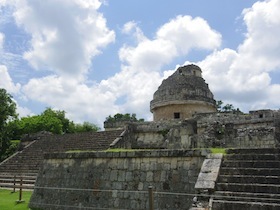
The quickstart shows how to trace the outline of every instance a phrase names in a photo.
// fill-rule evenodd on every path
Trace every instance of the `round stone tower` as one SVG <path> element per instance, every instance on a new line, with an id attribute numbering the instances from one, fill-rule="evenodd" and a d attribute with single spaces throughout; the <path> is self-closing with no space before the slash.
<path id="1" fill-rule="evenodd" d="M 154 121 L 174 119 L 186 119 L 191 118 L 193 114 L 197 113 L 201 113 L 216 112 L 216 102 L 213 97 L 213 95 L 204 79 L 202 78 L 201 73 L 201 69 L 197 66 L 192 64 L 180 67 L 170 76 L 162 82 L 158 89 L 154 94 L 153 99 L 150 103 L 150 109 L 153 114 Z"/>

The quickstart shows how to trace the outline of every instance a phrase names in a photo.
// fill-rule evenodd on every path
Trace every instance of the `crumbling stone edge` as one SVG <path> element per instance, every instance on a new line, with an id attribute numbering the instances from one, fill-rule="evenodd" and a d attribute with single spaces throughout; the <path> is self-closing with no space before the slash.
<path id="1" fill-rule="evenodd" d="M 201 169 L 196 182 L 195 187 L 195 191 L 199 194 L 204 195 L 200 197 L 198 196 L 193 198 L 193 206 L 190 210 L 199 209 L 211 209 L 211 195 L 214 193 L 216 182 L 218 178 L 219 173 L 222 160 L 223 156 L 223 154 L 208 154 L 202 165 Z"/>

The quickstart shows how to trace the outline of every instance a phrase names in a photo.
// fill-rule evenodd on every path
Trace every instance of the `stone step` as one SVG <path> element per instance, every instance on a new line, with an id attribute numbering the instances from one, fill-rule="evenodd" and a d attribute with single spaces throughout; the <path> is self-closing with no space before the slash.
<path id="1" fill-rule="evenodd" d="M 239 201 L 245 201 L 249 202 L 250 201 L 257 202 L 276 203 L 280 204 L 280 195 L 278 194 L 257 193 L 240 192 L 224 191 L 215 191 L 214 198 L 214 199 L 221 200 L 221 199 L 228 200 Z"/>
<path id="2" fill-rule="evenodd" d="M 225 160 L 224 162 L 223 160 L 221 167 L 228 167 L 245 168 L 280 168 L 280 161 L 274 160 L 269 160 L 265 161 L 261 160 L 257 161 L 245 160 L 238 160 L 240 161 L 232 160 Z"/>
<path id="3" fill-rule="evenodd" d="M 25 165 L 13 163 L 14 164 L 4 165 L 0 167 L 1 168 L 8 168 L 6 169 L 11 168 L 16 168 L 20 169 L 25 168 L 37 168 L 41 165 L 40 164 L 36 165 Z"/>
<path id="4" fill-rule="evenodd" d="M 35 174 L 10 174 L 0 173 L 0 178 L 14 178 L 21 179 L 19 178 L 30 179 L 36 179 L 37 175 L 38 174 L 33 173 Z"/>
<path id="5" fill-rule="evenodd" d="M 257 161 L 262 160 L 266 160 L 279 161 L 280 159 L 280 155 L 279 153 L 275 154 L 267 154 L 263 153 L 265 154 L 228 154 L 224 156 L 224 160 L 249 160 L 253 161 L 253 160 Z"/>
<path id="6" fill-rule="evenodd" d="M 278 153 L 279 155 L 280 151 L 280 148 L 253 148 L 251 149 L 229 149 L 227 150 L 227 154 L 274 154 Z"/>
<path id="7" fill-rule="evenodd" d="M 236 201 L 218 200 L 214 200 L 212 205 L 212 209 L 217 210 L 258 210 L 279 210 L 280 208 L 280 204 L 273 203 L 259 202 L 254 202 L 240 201 Z"/>
<path id="8" fill-rule="evenodd" d="M 269 184 L 265 184 L 247 183 L 249 184 L 241 183 L 217 183 L 216 186 L 216 190 L 221 191 L 226 191 L 241 192 L 260 193 L 267 193 L 276 194 L 280 193 L 280 185 Z"/>
<path id="9" fill-rule="evenodd" d="M 243 175 L 220 175 L 218 179 L 218 182 L 221 183 L 250 183 L 267 184 L 279 184 L 280 186 L 280 176 L 261 176 Z"/>
<path id="10" fill-rule="evenodd" d="M 261 176 L 280 176 L 280 168 L 231 168 L 227 167 L 227 168 L 224 167 L 220 169 L 220 175 L 244 175 Z"/>
<path id="11" fill-rule="evenodd" d="M 6 170 L 8 169 L 2 170 L 0 168 L 0 173 L 6 173 L 15 174 L 19 174 L 34 173 L 38 173 L 39 170 L 24 170 L 12 169 Z"/>

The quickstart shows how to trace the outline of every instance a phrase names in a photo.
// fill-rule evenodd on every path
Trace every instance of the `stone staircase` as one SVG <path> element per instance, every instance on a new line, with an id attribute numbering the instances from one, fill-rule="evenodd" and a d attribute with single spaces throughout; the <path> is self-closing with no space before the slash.
<path id="1" fill-rule="evenodd" d="M 17 185 L 19 184 L 19 180 L 23 177 L 23 183 L 25 183 L 28 189 L 33 188 L 36 178 L 37 174 L 42 163 L 43 163 L 44 155 L 46 153 L 64 152 L 95 151 L 105 150 L 109 148 L 111 143 L 122 134 L 123 130 L 116 130 L 112 131 L 89 132 L 73 134 L 57 135 L 50 135 L 31 142 L 24 147 L 23 150 L 18 152 L 12 156 L 0 163 L 0 187 L 7 188 L 13 188 L 15 183 L 14 179 L 16 178 Z"/>
<path id="2" fill-rule="evenodd" d="M 273 210 L 280 209 L 280 149 L 275 148 L 271 149 L 267 148 L 265 149 L 234 149 L 228 150 L 228 154 L 224 156 L 216 186 L 216 190 L 213 197 L 212 210 L 219 210 Z"/>

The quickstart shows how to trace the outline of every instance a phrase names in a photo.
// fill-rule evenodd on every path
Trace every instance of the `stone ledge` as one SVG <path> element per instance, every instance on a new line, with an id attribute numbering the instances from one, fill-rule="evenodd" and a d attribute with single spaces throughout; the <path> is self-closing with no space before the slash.
<path id="1" fill-rule="evenodd" d="M 208 150 L 200 149 L 198 150 L 141 150 L 130 151 L 110 152 L 82 152 L 60 153 L 48 153 L 44 155 L 45 160 L 46 159 L 76 159 L 95 158 L 131 158 L 135 157 L 139 158 L 143 157 L 198 157 L 196 156 L 206 157 L 208 153 Z"/>

